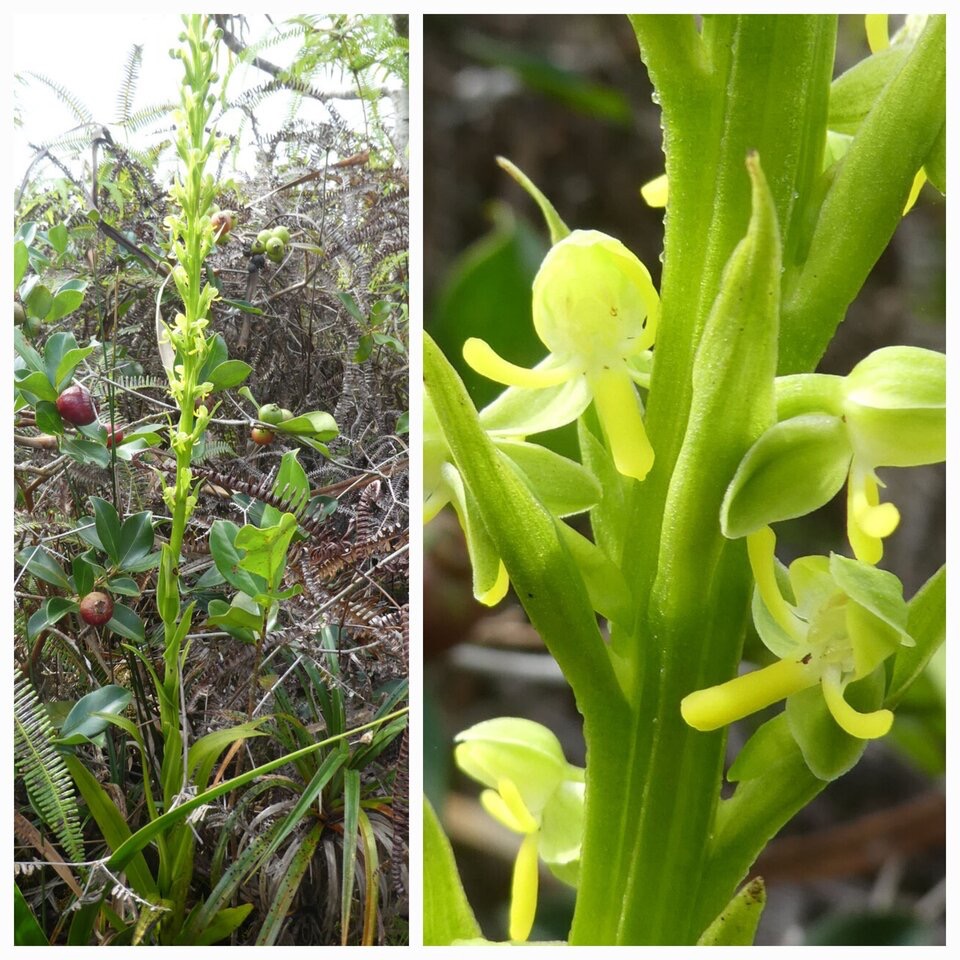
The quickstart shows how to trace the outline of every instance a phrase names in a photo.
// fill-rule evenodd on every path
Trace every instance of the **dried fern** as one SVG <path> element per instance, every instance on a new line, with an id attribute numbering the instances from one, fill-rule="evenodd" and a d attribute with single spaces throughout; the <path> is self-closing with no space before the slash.
<path id="1" fill-rule="evenodd" d="M 23 779 L 32 807 L 48 827 L 53 831 L 70 860 L 78 862 L 83 861 L 83 845 L 79 814 L 71 778 L 53 743 L 54 731 L 46 712 L 30 681 L 15 667 L 14 710 L 15 720 L 14 743 L 15 769 Z"/>

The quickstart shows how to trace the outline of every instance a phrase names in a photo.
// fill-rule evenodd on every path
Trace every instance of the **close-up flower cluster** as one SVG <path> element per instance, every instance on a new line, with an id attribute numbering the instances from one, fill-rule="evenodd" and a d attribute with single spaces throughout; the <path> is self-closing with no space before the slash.
<path id="1" fill-rule="evenodd" d="M 904 218 L 923 218 L 931 184 L 945 192 L 942 20 L 937 17 L 838 19 L 711 15 L 699 18 L 640 15 L 630 18 L 659 110 L 666 172 L 634 183 L 632 203 L 667 209 L 658 278 L 603 219 L 572 230 L 563 181 L 535 157 L 521 126 L 511 158 L 497 161 L 539 210 L 551 243 L 533 265 L 518 214 L 498 214 L 495 231 L 453 270 L 424 347 L 425 518 L 429 524 L 452 502 L 472 570 L 472 595 L 487 608 L 510 603 L 511 589 L 526 615 L 479 613 L 466 638 L 487 649 L 431 668 L 463 690 L 476 683 L 468 665 L 502 676 L 502 692 L 448 705 L 456 768 L 484 788 L 478 803 L 490 818 L 515 836 L 505 938 L 591 944 L 780 943 L 760 919 L 778 876 L 740 886 L 774 835 L 834 782 L 845 783 L 874 762 L 920 764 L 914 691 L 938 682 L 944 630 L 945 573 L 926 549 L 907 469 L 935 470 L 946 458 L 946 358 L 932 339 L 905 328 L 902 337 L 850 339 L 846 332 L 867 322 L 875 265 L 887 246 L 909 244 Z M 490 943 L 489 892 L 469 887 L 473 856 L 456 846 L 466 809 L 459 800 L 442 819 L 453 841 L 427 845 L 425 868 L 438 871 L 424 910 L 429 943 Z M 495 649 L 510 632 L 560 669 L 576 708 L 544 726 L 545 677 L 520 676 L 521 655 Z M 506 51 L 511 40 L 494 40 L 453 19 L 446 34 L 531 78 Z M 566 929 L 547 918 L 564 899 L 540 883 L 538 863 L 576 891 Z M 586 749 L 584 768 L 569 765 L 555 730 L 580 721 Z M 527 271 L 526 292 L 504 270 L 511 257 Z M 824 921 L 806 931 L 809 938 L 842 936 Z M 911 542 L 923 554 L 913 568 L 903 547 Z M 436 918 L 456 909 L 455 933 Z M 776 115 L 756 109 L 757 100 L 780 105 Z M 429 836 L 444 835 L 431 811 Z M 844 32 L 856 26 L 858 55 Z"/>

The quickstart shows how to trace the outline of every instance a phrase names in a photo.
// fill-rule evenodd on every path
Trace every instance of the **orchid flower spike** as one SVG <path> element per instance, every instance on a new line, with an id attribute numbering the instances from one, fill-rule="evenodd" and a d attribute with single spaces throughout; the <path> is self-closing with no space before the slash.
<path id="1" fill-rule="evenodd" d="M 538 335 L 551 354 L 533 370 L 517 366 L 499 356 L 488 343 L 475 337 L 465 341 L 463 357 L 474 370 L 495 381 L 520 388 L 543 389 L 567 383 L 577 384 L 577 403 L 566 407 L 566 423 L 581 415 L 592 399 L 618 471 L 642 481 L 650 470 L 654 457 L 643 423 L 641 402 L 631 375 L 631 363 L 654 343 L 660 301 L 647 269 L 620 241 L 596 231 L 574 231 L 550 249 L 533 283 L 533 322 Z"/>
<path id="2" fill-rule="evenodd" d="M 538 860 L 542 858 L 554 874 L 565 882 L 576 886 L 583 824 L 584 770 L 567 762 L 558 738 L 543 725 L 520 718 L 504 717 L 482 722 L 458 734 L 455 758 L 460 769 L 488 788 L 481 793 L 480 801 L 487 813 L 504 826 L 523 837 L 514 866 L 511 901 L 509 937 L 513 941 L 527 941 L 534 922 L 538 889 Z"/>
<path id="3" fill-rule="evenodd" d="M 793 602 L 784 597 L 778 582 L 773 531 L 767 526 L 747 537 L 749 558 L 756 581 L 753 609 L 755 625 L 764 644 L 780 658 L 774 663 L 721 684 L 689 694 L 681 703 L 681 715 L 690 726 L 705 731 L 717 729 L 781 700 L 789 698 L 818 684 L 827 708 L 838 725 L 851 736 L 866 740 L 884 736 L 892 726 L 893 714 L 885 708 L 861 713 L 844 698 L 847 685 L 883 669 L 882 663 L 902 645 L 914 645 L 906 632 L 907 610 L 899 580 L 892 574 L 838 555 L 801 557 L 790 565 L 788 579 L 793 592 Z"/>

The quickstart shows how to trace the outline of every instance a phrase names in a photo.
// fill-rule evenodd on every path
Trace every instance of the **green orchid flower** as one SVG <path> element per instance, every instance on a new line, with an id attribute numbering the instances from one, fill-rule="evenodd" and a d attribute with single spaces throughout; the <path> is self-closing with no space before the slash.
<path id="1" fill-rule="evenodd" d="M 642 406 L 631 369 L 654 342 L 659 311 L 659 298 L 646 268 L 622 243 L 598 231 L 573 231 L 549 250 L 533 283 L 533 322 L 538 335 L 551 354 L 534 369 L 517 366 L 499 356 L 487 342 L 473 337 L 465 342 L 462 352 L 467 363 L 480 374 L 506 385 L 535 391 L 569 384 L 571 399 L 561 417 L 559 413 L 550 427 L 559 427 L 581 415 L 592 399 L 619 473 L 642 480 L 653 464 L 654 454 L 644 430 Z"/>
<path id="2" fill-rule="evenodd" d="M 916 347 L 888 347 L 876 351 L 857 364 L 847 377 L 807 374 L 779 378 L 776 385 L 778 423 L 765 432 L 747 452 L 726 492 L 721 511 L 721 527 L 726 537 L 739 538 L 776 522 L 807 514 L 824 505 L 847 483 L 847 535 L 856 559 L 875 565 L 883 556 L 883 540 L 896 530 L 900 516 L 895 504 L 879 501 L 880 482 L 875 472 L 878 467 L 902 467 L 941 462 L 945 457 L 946 360 L 944 354 Z"/>
<path id="3" fill-rule="evenodd" d="M 705 731 L 717 729 L 786 698 L 791 727 L 803 750 L 803 728 L 797 717 L 790 718 L 792 697 L 819 685 L 823 701 L 837 725 L 853 737 L 865 740 L 884 736 L 892 726 L 893 714 L 884 708 L 860 712 L 844 696 L 849 684 L 875 674 L 882 685 L 884 661 L 902 645 L 914 645 L 906 631 L 907 609 L 899 580 L 892 574 L 838 555 L 801 557 L 790 565 L 787 578 L 792 597 L 784 597 L 778 581 L 774 533 L 765 527 L 747 537 L 749 558 L 756 580 L 753 608 L 754 623 L 764 644 L 780 659 L 772 664 L 713 687 L 691 693 L 681 701 L 681 715 L 690 726 Z"/>
<path id="4" fill-rule="evenodd" d="M 523 837 L 514 866 L 511 896 L 509 934 L 511 941 L 526 942 L 533 927 L 538 891 L 538 862 L 541 858 L 558 878 L 575 886 L 579 867 L 584 801 L 584 769 L 567 763 L 559 739 L 542 724 L 520 718 L 504 717 L 482 722 L 458 734 L 455 760 L 460 769 L 486 787 L 479 799 L 483 807 L 499 823 Z"/>
<path id="5" fill-rule="evenodd" d="M 479 415 L 483 425 L 491 424 L 488 432 L 498 449 L 555 517 L 565 517 L 590 509 L 601 497 L 600 484 L 586 468 L 541 446 L 525 441 L 525 433 L 536 432 L 541 413 L 550 419 L 550 407 L 564 406 L 568 401 L 561 395 L 546 398 L 553 401 L 546 408 L 532 409 L 524 402 L 524 396 L 503 396 Z M 493 540 L 483 523 L 477 502 L 455 465 L 428 392 L 424 391 L 423 428 L 424 523 L 429 523 L 446 504 L 452 504 L 464 533 L 473 571 L 473 588 L 476 599 L 490 607 L 500 602 L 509 588 L 509 578 Z"/>

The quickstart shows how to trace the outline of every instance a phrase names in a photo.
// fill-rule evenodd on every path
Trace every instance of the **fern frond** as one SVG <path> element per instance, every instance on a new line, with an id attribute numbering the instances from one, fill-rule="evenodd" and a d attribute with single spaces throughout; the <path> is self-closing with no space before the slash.
<path id="1" fill-rule="evenodd" d="M 263 51 L 279 45 L 294 37 L 301 35 L 303 29 L 282 30 L 278 28 L 260 39 L 249 44 L 238 59 L 244 62 L 249 63 Z"/>
<path id="2" fill-rule="evenodd" d="M 37 145 L 39 150 L 66 150 L 76 153 L 89 147 L 95 135 L 103 128 L 99 125 L 94 123 L 87 123 L 67 131 Z"/>
<path id="3" fill-rule="evenodd" d="M 168 389 L 168 382 L 160 377 L 145 375 L 140 375 L 136 376 L 119 376 L 114 379 L 118 386 L 125 389 L 138 391 L 152 389 L 164 391 Z"/>
<path id="4" fill-rule="evenodd" d="M 120 121 L 125 128 L 133 134 L 148 125 L 159 121 L 166 120 L 172 125 L 171 113 L 177 107 L 172 103 L 162 103 L 145 107 L 128 114 L 124 119 Z"/>
<path id="5" fill-rule="evenodd" d="M 123 79 L 117 97 L 117 124 L 126 125 L 130 118 L 142 61 L 143 46 L 135 43 L 131 48 L 124 67 Z"/>
<path id="6" fill-rule="evenodd" d="M 29 71 L 28 76 L 32 77 L 49 88 L 56 96 L 73 114 L 80 124 L 94 124 L 94 119 L 92 113 L 80 100 L 62 85 L 43 74 Z"/>
<path id="7" fill-rule="evenodd" d="M 223 440 L 212 439 L 208 437 L 205 442 L 204 451 L 204 461 L 210 461 L 225 457 L 236 457 L 237 455 L 235 450 L 231 444 Z"/>
<path id="8" fill-rule="evenodd" d="M 46 825 L 53 831 L 70 860 L 78 862 L 83 860 L 83 845 L 79 814 L 72 781 L 64 763 L 53 744 L 54 732 L 50 720 L 31 683 L 19 670 L 15 667 L 14 708 L 14 755 L 15 769 L 23 779 L 31 804 Z"/>

